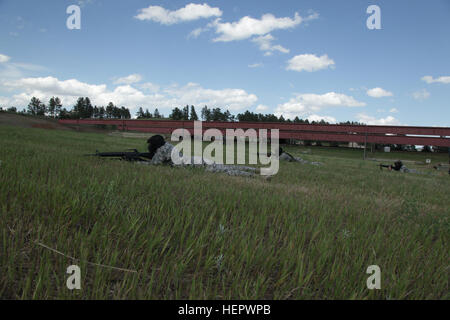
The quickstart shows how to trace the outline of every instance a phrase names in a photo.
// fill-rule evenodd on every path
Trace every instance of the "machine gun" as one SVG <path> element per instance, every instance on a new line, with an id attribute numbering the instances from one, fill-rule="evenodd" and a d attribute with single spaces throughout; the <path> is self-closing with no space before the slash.
<path id="1" fill-rule="evenodd" d="M 380 170 L 382 170 L 382 168 L 388 168 L 390 170 L 400 171 L 403 165 L 403 163 L 399 160 L 394 163 L 394 165 L 391 165 L 379 164 Z"/>
<path id="2" fill-rule="evenodd" d="M 84 156 L 95 156 L 103 158 L 114 158 L 122 160 L 131 161 L 137 161 L 148 162 L 152 159 L 152 155 L 149 153 L 142 153 L 135 149 L 128 149 L 131 151 L 127 152 L 98 152 L 98 149 L 95 154 L 87 154 Z"/>

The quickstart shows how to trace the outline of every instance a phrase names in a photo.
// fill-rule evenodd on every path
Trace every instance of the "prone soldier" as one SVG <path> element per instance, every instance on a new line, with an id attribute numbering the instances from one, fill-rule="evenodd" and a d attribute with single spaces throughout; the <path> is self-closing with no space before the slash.
<path id="1" fill-rule="evenodd" d="M 258 173 L 260 169 L 246 166 L 230 165 L 218 164 L 211 160 L 202 157 L 194 156 L 188 158 L 179 153 L 181 164 L 174 164 L 172 160 L 172 152 L 175 147 L 171 144 L 165 141 L 161 135 L 155 135 L 147 140 L 149 152 L 151 156 L 151 160 L 147 163 L 155 165 L 166 164 L 184 166 L 189 165 L 205 167 L 206 171 L 211 172 L 220 172 L 235 176 L 252 176 L 256 173 Z"/>
<path id="2" fill-rule="evenodd" d="M 323 163 L 317 162 L 311 162 L 303 159 L 299 157 L 295 157 L 285 151 L 280 147 L 279 146 L 279 150 L 278 154 L 279 160 L 281 160 L 291 162 L 296 162 L 304 164 L 320 165 Z"/>
<path id="3" fill-rule="evenodd" d="M 390 172 L 391 170 L 407 173 L 419 173 L 417 170 L 406 167 L 401 160 L 397 160 L 393 165 L 388 165 L 380 164 L 380 170 L 382 170 L 382 168 L 388 168 Z"/>

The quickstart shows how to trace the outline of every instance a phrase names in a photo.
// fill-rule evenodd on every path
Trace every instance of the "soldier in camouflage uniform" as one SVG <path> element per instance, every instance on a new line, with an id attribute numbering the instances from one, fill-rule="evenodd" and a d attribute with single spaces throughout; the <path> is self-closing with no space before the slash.
<path id="1" fill-rule="evenodd" d="M 295 157 L 286 152 L 280 147 L 279 150 L 279 160 L 282 160 L 290 162 L 296 162 L 304 164 L 320 165 L 323 163 L 317 162 L 311 162 L 303 159 L 299 157 Z"/>
<path id="2" fill-rule="evenodd" d="M 393 170 L 405 173 L 420 173 L 420 172 L 414 169 L 409 168 L 405 166 L 402 162 L 402 161 L 399 160 L 395 162 L 394 165 L 380 165 L 380 168 L 385 167 L 387 167 L 390 171 Z"/>
<path id="3" fill-rule="evenodd" d="M 260 170 L 257 168 L 244 166 L 230 165 L 218 164 L 211 160 L 195 156 L 188 158 L 183 156 L 180 151 L 179 154 L 182 162 L 181 164 L 177 164 L 177 166 L 200 166 L 205 167 L 207 172 L 219 172 L 226 173 L 233 176 L 252 176 Z M 152 137 L 147 141 L 150 154 L 153 156 L 149 163 L 154 165 L 165 164 L 170 164 L 175 165 L 172 160 L 172 156 L 171 155 L 174 148 L 172 144 L 166 142 L 162 136 L 158 135 Z"/>

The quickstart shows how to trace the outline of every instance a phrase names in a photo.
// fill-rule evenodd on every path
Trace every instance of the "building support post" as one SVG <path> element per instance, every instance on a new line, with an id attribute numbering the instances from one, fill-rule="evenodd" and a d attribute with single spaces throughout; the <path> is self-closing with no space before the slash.
<path id="1" fill-rule="evenodd" d="M 365 135 L 364 148 L 364 152 L 363 159 L 366 160 L 366 155 L 367 139 L 367 130 L 366 128 Z"/>

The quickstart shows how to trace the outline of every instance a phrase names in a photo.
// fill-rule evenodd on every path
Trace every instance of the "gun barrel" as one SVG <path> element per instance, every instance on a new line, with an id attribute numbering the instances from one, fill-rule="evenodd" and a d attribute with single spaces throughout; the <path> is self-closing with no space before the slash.
<path id="1" fill-rule="evenodd" d="M 127 155 L 128 154 L 135 154 L 131 152 L 100 152 L 102 153 L 97 153 L 97 156 L 102 157 L 122 157 Z"/>
<path id="2" fill-rule="evenodd" d="M 141 153 L 136 151 L 138 150 L 136 150 L 132 152 L 98 152 L 94 154 L 87 154 L 84 156 L 95 156 L 105 158 L 120 158 L 125 160 L 134 161 L 147 161 L 151 159 L 151 157 L 150 153 Z"/>

